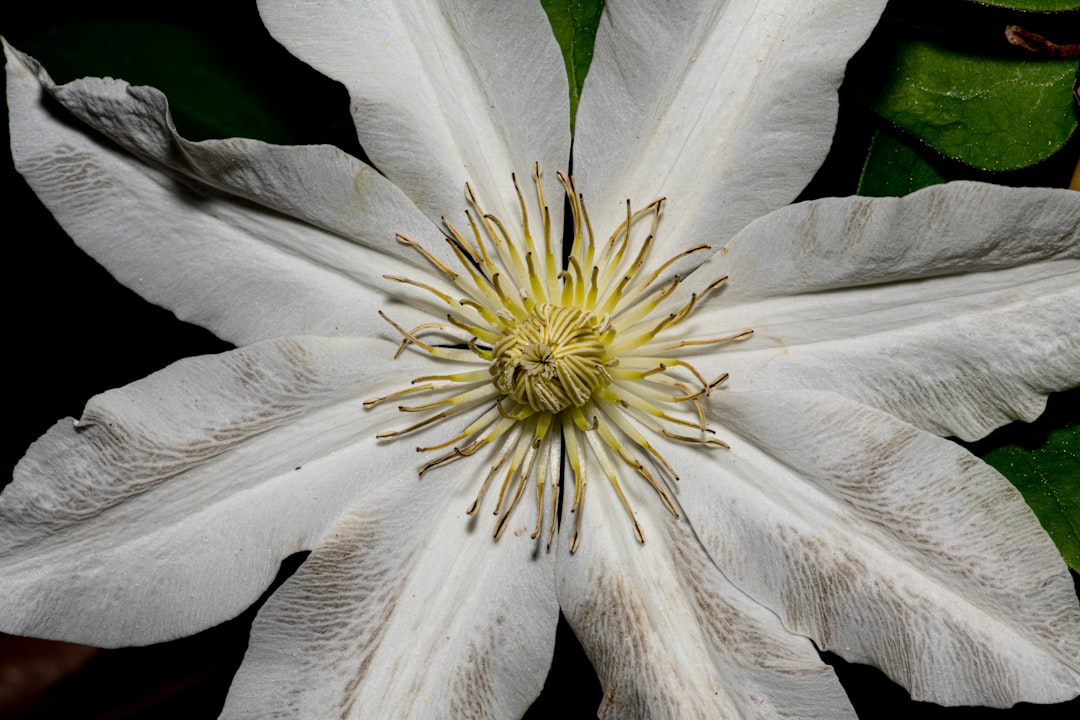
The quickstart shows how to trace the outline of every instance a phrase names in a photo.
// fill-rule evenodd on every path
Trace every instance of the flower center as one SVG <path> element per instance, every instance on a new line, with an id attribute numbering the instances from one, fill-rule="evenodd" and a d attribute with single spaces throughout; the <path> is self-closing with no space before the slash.
<path id="1" fill-rule="evenodd" d="M 494 501 L 495 535 L 498 540 L 530 484 L 535 488 L 536 518 L 532 538 L 539 538 L 546 520 L 549 548 L 558 520 L 564 458 L 571 468 L 574 493 L 569 512 L 575 516 L 570 552 L 578 547 L 588 475 L 602 474 L 623 505 L 638 542 L 645 537 L 621 485 L 630 475 L 643 478 L 674 517 L 680 515 L 670 488 L 678 475 L 647 435 L 708 448 L 727 448 L 708 425 L 704 401 L 727 377 L 726 373 L 710 381 L 680 355 L 749 337 L 753 331 L 743 328 L 705 339 L 686 339 L 677 330 L 727 278 L 718 277 L 700 287 L 681 305 L 671 298 L 684 279 L 670 270 L 679 259 L 711 249 L 706 245 L 693 246 L 650 268 L 650 258 L 664 202 L 661 198 L 634 212 L 627 200 L 626 218 L 603 243 L 595 240 L 583 199 L 570 178 L 559 173 L 572 212 L 573 232 L 565 269 L 557 268 L 550 218 L 537 165 L 533 177 L 544 240 L 539 244 L 530 227 L 528 204 L 514 179 L 521 215 L 519 235 L 494 215 L 484 212 L 470 186 L 466 184 L 469 232 L 462 232 L 445 218 L 446 241 L 457 262 L 453 269 L 417 241 L 399 234 L 398 240 L 420 254 L 436 272 L 428 282 L 394 275 L 385 278 L 423 290 L 446 307 L 444 317 L 407 329 L 380 313 L 403 337 L 398 354 L 414 345 L 451 371 L 416 378 L 410 387 L 364 402 L 366 408 L 415 394 L 432 398 L 423 404 L 398 406 L 402 412 L 421 414 L 421 421 L 400 429 L 381 432 L 376 438 L 389 441 L 436 424 L 455 422 L 460 431 L 443 442 L 416 450 L 440 453 L 419 468 L 420 475 L 467 458 L 479 457 L 489 469 L 467 514 L 478 512 L 493 484 L 499 487 Z"/>
<path id="2" fill-rule="evenodd" d="M 571 406 L 582 407 L 592 398 L 594 391 L 612 381 L 604 366 L 606 347 L 597 331 L 600 327 L 591 313 L 574 307 L 543 304 L 534 308 L 525 320 L 516 324 L 513 331 L 497 342 L 492 349 L 491 375 L 494 385 L 501 393 L 538 412 L 557 413 Z"/>

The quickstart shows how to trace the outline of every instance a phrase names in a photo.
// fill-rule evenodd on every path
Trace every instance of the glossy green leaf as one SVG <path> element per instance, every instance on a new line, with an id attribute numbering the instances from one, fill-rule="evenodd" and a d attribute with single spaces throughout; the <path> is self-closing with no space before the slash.
<path id="1" fill-rule="evenodd" d="M 1046 12 L 1064 11 L 1080 9 L 1080 3 L 1075 0 L 970 0 L 979 4 L 989 5 L 1027 11 Z"/>
<path id="2" fill-rule="evenodd" d="M 855 82 L 856 89 L 882 117 L 943 154 L 977 168 L 996 171 L 1011 170 L 1035 165 L 1061 149 L 1078 127 L 1072 91 L 1076 67 L 1075 60 L 1036 60 L 983 56 L 965 53 L 920 39 L 880 37 L 872 51 L 874 62 L 861 62 Z"/>
<path id="3" fill-rule="evenodd" d="M 568 75 L 570 100 L 571 128 L 573 130 L 577 107 L 585 77 L 592 60 L 596 32 L 604 4 L 604 0 L 540 0 L 549 18 L 553 32 L 561 48 Z"/>
<path id="4" fill-rule="evenodd" d="M 971 448 L 1007 477 L 1019 490 L 1057 546 L 1065 560 L 1074 569 L 1080 572 L 1080 388 L 1051 397 L 1046 413 L 1033 424 L 1017 423 L 1002 429 Z"/>
<path id="5" fill-rule="evenodd" d="M 293 142 L 288 128 L 278 120 L 280 115 L 266 97 L 258 93 L 240 71 L 236 58 L 228 56 L 236 51 L 208 33 L 171 25 L 149 22 L 109 21 L 62 25 L 20 41 L 20 49 L 39 59 L 58 82 L 89 76 L 104 76 L 121 78 L 134 85 L 153 85 L 167 94 L 177 126 L 186 137 L 197 139 L 243 136 L 279 143 Z"/>
<path id="6" fill-rule="evenodd" d="M 887 133 L 878 130 L 873 137 L 859 181 L 857 194 L 877 197 L 906 195 L 919 189 L 947 181 L 944 177 L 914 149 Z"/>

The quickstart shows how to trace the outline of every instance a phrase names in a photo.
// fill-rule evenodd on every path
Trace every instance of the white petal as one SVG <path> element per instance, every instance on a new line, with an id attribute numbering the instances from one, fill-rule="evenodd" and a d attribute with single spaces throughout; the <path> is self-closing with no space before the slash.
<path id="1" fill-rule="evenodd" d="M 259 10 L 271 34 L 302 60 L 345 85 L 352 99 L 352 111 L 360 142 L 375 165 L 403 190 L 435 221 L 444 214 L 457 223 L 465 206 L 464 183 L 471 181 L 489 210 L 509 223 L 519 216 L 510 178 L 514 171 L 523 182 L 529 178 L 535 161 L 548 169 L 550 209 L 561 217 L 562 205 L 554 170 L 565 170 L 569 159 L 569 103 L 565 68 L 545 14 L 534 0 L 445 0 L 439 3 L 395 0 L 296 3 L 279 0 L 260 0 Z"/>
<path id="2" fill-rule="evenodd" d="M 846 3 L 794 2 L 790 0 L 658 3 L 648 0 L 606 4 L 576 120 L 575 173 L 589 205 L 594 228 L 605 238 L 624 216 L 628 197 L 637 208 L 663 195 L 668 201 L 656 251 L 665 256 L 700 242 L 719 247 L 752 220 L 793 200 L 814 174 L 831 146 L 837 110 L 837 92 L 848 60 L 868 36 L 885 4 L 879 0 Z"/>
<path id="3" fill-rule="evenodd" d="M 223 338 L 240 344 L 287 334 L 372 335 L 387 329 L 375 311 L 387 303 L 385 273 L 430 278 L 430 266 L 418 255 L 395 241 L 395 232 L 411 234 L 439 255 L 449 255 L 438 232 L 401 192 L 367 166 L 334 148 L 321 146 L 287 148 L 239 139 L 190 143 L 175 134 L 164 96 L 150 88 L 133 88 L 119 81 L 91 78 L 56 87 L 36 62 L 4 45 L 8 55 L 8 90 L 14 161 L 22 174 L 68 233 L 119 280 L 152 302 L 168 307 L 182 319 L 205 326 Z M 55 105 L 54 99 L 92 127 L 80 126 Z M 122 151 L 93 131 L 98 130 L 138 157 Z M 283 215 L 288 212 L 344 237 Z M 400 311 L 397 319 L 410 324 L 414 316 Z"/>
<path id="4" fill-rule="evenodd" d="M 703 278 L 730 274 L 725 291 L 698 312 L 696 326 L 683 329 L 688 334 L 714 335 L 734 327 L 752 327 L 756 333 L 750 341 L 722 347 L 699 363 L 703 372 L 731 372 L 731 388 L 776 389 L 799 387 L 835 391 L 886 410 L 937 434 L 974 439 L 1013 419 L 1032 420 L 1042 412 L 1046 394 L 1080 384 L 1080 194 L 1065 190 L 1013 189 L 967 182 L 931 188 L 902 199 L 829 199 L 786 208 L 752 225 L 698 270 Z"/>
<path id="5" fill-rule="evenodd" d="M 1080 610 L 1070 576 L 1057 551 L 1016 490 L 1002 476 L 963 449 L 872 408 L 829 393 L 795 391 L 784 393 L 714 393 L 712 412 L 727 425 L 721 433 L 732 449 L 710 452 L 707 458 L 685 447 L 669 447 L 669 459 L 680 471 L 679 499 L 694 530 L 724 574 L 749 595 L 773 610 L 789 629 L 850 660 L 877 665 L 918 699 L 945 704 L 1011 705 L 1019 701 L 1058 702 L 1080 694 Z"/>
<path id="6" fill-rule="evenodd" d="M 389 718 L 451 717 L 467 719 L 520 717 L 539 693 L 551 663 L 558 612 L 554 589 L 554 555 L 529 538 L 531 513 L 519 513 L 500 541 L 493 540 L 491 516 L 471 518 L 464 513 L 478 487 L 478 467 L 454 465 L 417 479 L 414 466 L 406 476 L 389 468 L 384 482 L 369 486 L 360 500 L 345 512 L 294 576 L 273 594 L 253 624 L 250 646 L 230 692 L 223 718 Z M 400 440 L 411 450 L 415 442 Z"/>
<path id="7" fill-rule="evenodd" d="M 600 676 L 605 692 L 599 715 L 604 718 L 854 718 L 854 712 L 832 670 L 822 662 L 810 642 L 785 630 L 776 616 L 740 591 L 717 569 L 684 519 L 673 520 L 640 478 L 629 477 L 622 484 L 644 528 L 645 544 L 637 543 L 623 507 L 595 466 L 585 503 L 580 547 L 572 556 L 565 548 L 570 534 L 563 530 L 557 568 L 560 605 Z M 573 521 L 573 515 L 564 515 L 564 523 Z"/>
<path id="8" fill-rule="evenodd" d="M 0 499 L 0 618 L 4 631 L 106 646 L 142 644 L 190 634 L 237 615 L 263 592 L 286 555 L 312 547 L 343 507 L 372 485 L 400 475 L 415 480 L 415 453 L 407 443 L 382 447 L 374 434 L 401 420 L 393 407 L 365 410 L 361 403 L 380 387 L 406 384 L 420 370 L 411 358 L 385 366 L 370 359 L 393 356 L 393 344 L 373 340 L 296 338 L 264 342 L 219 355 L 186 359 L 129 386 L 104 393 L 90 400 L 81 421 L 62 420 L 30 448 Z"/>

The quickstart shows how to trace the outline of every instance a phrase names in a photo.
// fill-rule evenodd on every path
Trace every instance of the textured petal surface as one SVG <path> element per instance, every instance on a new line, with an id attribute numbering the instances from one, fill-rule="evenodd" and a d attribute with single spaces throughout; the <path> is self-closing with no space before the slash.
<path id="1" fill-rule="evenodd" d="M 234 683 L 223 718 L 499 718 L 520 717 L 539 693 L 551 662 L 558 611 L 554 588 L 554 556 L 529 539 L 528 514 L 522 512 L 500 541 L 493 540 L 490 516 L 468 517 L 465 512 L 480 480 L 473 472 L 431 473 L 416 481 L 415 454 L 408 480 L 394 476 L 393 470 L 341 516 L 303 566 L 270 598 L 255 621 L 248 652 Z M 412 439 L 394 443 L 414 448 Z M 376 454 L 368 462 L 383 463 Z"/>
<path id="2" fill-rule="evenodd" d="M 426 276 L 428 265 L 419 255 L 395 241 L 395 232 L 411 234 L 437 253 L 447 253 L 438 232 L 401 192 L 363 163 L 330 146 L 281 147 L 245 140 L 187 142 L 175 134 L 164 96 L 152 88 L 136 88 L 115 80 L 87 79 L 56 87 L 34 61 L 5 46 L 8 54 L 8 89 L 13 149 L 17 167 L 55 217 L 76 242 L 122 282 L 146 298 L 236 344 L 290 334 L 373 335 L 388 328 L 374 311 L 387 303 L 385 274 Z M 415 317 L 403 308 L 395 315 L 407 324 Z M 64 109 L 90 125 L 81 127 Z"/>
<path id="3" fill-rule="evenodd" d="M 1019 701 L 1058 702 L 1080 694 L 1080 610 L 1069 573 L 1054 546 L 1018 493 L 1001 475 L 960 447 L 882 412 L 831 393 L 793 391 L 782 393 L 716 393 L 711 409 L 732 449 L 710 452 L 708 462 L 692 449 L 671 446 L 668 457 L 680 472 L 679 499 L 690 523 L 722 572 L 738 587 L 774 611 L 786 627 L 853 661 L 877 665 L 919 699 L 941 703 L 1009 706 Z"/>
<path id="4" fill-rule="evenodd" d="M 1080 384 L 1080 194 L 1065 190 L 1019 189 L 956 182 L 897 199 L 831 198 L 783 209 L 755 223 L 694 273 L 705 279 L 730 275 L 723 292 L 698 312 L 697 327 L 685 330 L 689 335 L 714 336 L 732 328 L 752 327 L 754 338 L 699 358 L 703 373 L 731 372 L 731 388 L 804 388 L 833 390 L 886 410 L 937 434 L 976 439 L 1012 419 L 1032 420 L 1042 412 L 1046 394 Z"/>
<path id="5" fill-rule="evenodd" d="M 562 204 L 553 171 L 567 168 L 570 146 L 568 85 L 560 52 L 540 3 L 530 0 L 440 0 L 437 4 L 420 0 L 374 0 L 367 2 L 328 0 L 300 3 L 277 0 L 261 0 L 258 8 L 271 34 L 295 55 L 327 75 L 344 83 L 352 99 L 352 111 L 360 142 L 373 163 L 435 221 L 444 214 L 457 223 L 464 208 L 464 182 L 473 182 L 488 210 L 511 222 L 519 215 L 509 175 L 528 178 L 536 161 L 547 167 L 552 212 L 561 217 Z"/>
<path id="6" fill-rule="evenodd" d="M 664 195 L 669 201 L 658 248 L 678 250 L 701 242 L 719 247 L 750 221 L 793 200 L 817 170 L 831 144 L 837 112 L 837 92 L 848 60 L 871 32 L 885 3 L 880 0 L 852 2 L 803 2 L 741 0 L 680 2 L 631 1 L 607 3 L 576 121 L 575 174 L 588 201 L 594 228 L 605 238 L 624 216 L 628 197 L 636 208 Z"/>
<path id="7" fill-rule="evenodd" d="M 263 593 L 286 555 L 313 547 L 341 510 L 373 484 L 404 477 L 415 483 L 415 452 L 403 443 L 376 450 L 375 434 L 398 419 L 394 408 L 365 410 L 361 404 L 374 387 L 407 383 L 417 372 L 408 359 L 383 370 L 370 357 L 391 357 L 394 345 L 376 340 L 299 338 L 268 341 L 219 355 L 186 359 L 131 385 L 92 398 L 80 421 L 62 420 L 30 448 L 0 499 L 0 621 L 3 631 L 106 646 L 141 644 L 187 635 L 233 617 Z"/>
<path id="8" fill-rule="evenodd" d="M 831 668 L 822 662 L 810 642 L 787 631 L 774 614 L 741 592 L 717 569 L 685 520 L 675 520 L 634 477 L 623 485 L 644 528 L 646 543 L 638 544 L 622 506 L 597 469 L 585 504 L 581 545 L 573 556 L 561 547 L 557 565 L 559 597 L 564 613 L 597 670 L 606 693 L 598 714 L 604 719 L 643 718 L 855 718 L 854 713 Z"/>

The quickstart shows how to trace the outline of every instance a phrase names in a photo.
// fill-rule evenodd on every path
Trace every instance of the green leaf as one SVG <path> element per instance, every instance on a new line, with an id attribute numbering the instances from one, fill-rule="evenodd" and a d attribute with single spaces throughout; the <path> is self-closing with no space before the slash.
<path id="1" fill-rule="evenodd" d="M 969 0 L 980 4 L 989 5 L 1025 11 L 1050 12 L 1080 9 L 1080 4 L 1074 0 Z"/>
<path id="2" fill-rule="evenodd" d="M 577 107 L 584 81 L 591 63 L 596 33 L 605 0 L 541 0 L 542 5 L 547 13 L 556 39 L 561 47 L 569 81 L 571 129 L 573 131 Z"/>
<path id="3" fill-rule="evenodd" d="M 1027 167 L 1048 158 L 1062 148 L 1078 127 L 1072 92 L 1076 61 L 1066 59 L 1036 60 L 983 56 L 962 52 L 911 37 L 902 38 L 885 33 L 878 36 L 870 52 L 874 59 L 857 64 L 856 89 L 880 116 L 947 156 L 977 168 L 998 171 Z"/>
<path id="4" fill-rule="evenodd" d="M 1080 410 L 1080 388 L 1051 397 L 1047 411 L 1034 424 L 1019 423 L 1003 428 L 972 447 L 973 451 L 1007 477 L 1020 491 L 1058 548 L 1068 565 L 1080 572 Z"/>
<path id="5" fill-rule="evenodd" d="M 276 119 L 280 116 L 267 99 L 255 91 L 238 69 L 236 60 L 227 54 L 235 48 L 224 47 L 213 35 L 182 27 L 151 22 L 107 21 L 63 25 L 20 41 L 20 48 L 40 60 L 58 82 L 89 76 L 118 77 L 134 85 L 153 85 L 167 94 L 177 126 L 185 136 L 195 140 L 241 136 L 279 143 L 291 142 L 290 131 Z"/>
<path id="6" fill-rule="evenodd" d="M 859 181 L 857 194 L 878 197 L 906 195 L 919 189 L 947 181 L 944 177 L 914 149 L 889 134 L 879 130 L 874 134 Z"/>

